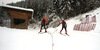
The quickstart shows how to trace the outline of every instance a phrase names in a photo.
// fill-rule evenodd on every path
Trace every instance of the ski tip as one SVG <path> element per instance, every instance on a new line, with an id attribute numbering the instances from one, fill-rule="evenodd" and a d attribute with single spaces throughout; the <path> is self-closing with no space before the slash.
<path id="1" fill-rule="evenodd" d="M 69 36 L 68 33 L 67 35 Z"/>

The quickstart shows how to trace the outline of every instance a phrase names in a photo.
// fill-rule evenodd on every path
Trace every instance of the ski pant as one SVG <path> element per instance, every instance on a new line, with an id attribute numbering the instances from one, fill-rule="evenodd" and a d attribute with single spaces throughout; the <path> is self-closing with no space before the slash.
<path id="1" fill-rule="evenodd" d="M 67 35 L 67 32 L 66 27 L 62 27 L 61 31 L 60 29 L 60 34 L 62 32 L 63 28 L 65 28 L 65 32 Z"/>
<path id="2" fill-rule="evenodd" d="M 40 32 L 42 29 L 43 26 L 46 32 L 46 30 L 45 25 L 41 25 Z"/>
<path id="3" fill-rule="evenodd" d="M 64 27 L 63 26 L 61 30 L 63 30 L 63 28 L 65 28 L 65 32 L 66 31 L 66 27 Z"/>

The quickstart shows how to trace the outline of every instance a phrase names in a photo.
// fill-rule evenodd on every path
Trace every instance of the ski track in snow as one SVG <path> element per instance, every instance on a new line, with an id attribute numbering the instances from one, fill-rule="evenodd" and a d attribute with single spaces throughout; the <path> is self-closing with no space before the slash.
<path id="1" fill-rule="evenodd" d="M 59 30 L 60 32 L 61 26 L 60 24 L 60 26 L 55 28 L 50 28 L 46 30 L 50 33 L 48 33 L 38 34 L 39 30 L 35 30 L 31 29 L 32 30 L 28 30 L 22 29 L 24 30 L 18 29 L 16 29 L 12 28 L 14 29 L 4 27 L 0 27 L 0 50 L 100 50 L 100 26 L 99 28 L 100 24 L 100 16 L 99 18 L 100 14 L 96 14 L 98 13 L 100 13 L 100 12 L 99 12 L 100 8 L 97 9 L 93 12 L 89 12 L 95 14 L 97 18 L 95 19 L 97 19 L 97 23 L 95 24 L 97 24 L 95 30 L 93 30 L 89 32 L 73 31 L 73 27 L 75 23 L 76 24 L 80 23 L 79 19 L 76 20 L 76 17 L 69 20 L 66 20 L 67 24 L 68 24 L 67 28 L 68 34 L 71 36 L 66 36 L 60 35 Z M 62 33 L 64 34 L 65 30 L 64 29 Z"/>

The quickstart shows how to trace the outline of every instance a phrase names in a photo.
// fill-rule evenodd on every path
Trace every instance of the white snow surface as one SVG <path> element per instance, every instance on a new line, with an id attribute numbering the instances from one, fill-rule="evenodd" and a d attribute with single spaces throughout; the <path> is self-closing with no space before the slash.
<path id="1" fill-rule="evenodd" d="M 11 8 L 16 9 L 28 11 L 32 11 L 33 13 L 33 10 L 32 9 L 28 9 L 15 6 L 5 5 L 6 4 L 1 4 L 0 6 Z"/>
<path id="2" fill-rule="evenodd" d="M 95 23 L 97 24 L 95 30 L 93 30 L 89 32 L 83 31 L 85 32 L 81 31 L 74 31 L 73 29 L 74 25 L 80 23 L 79 18 L 78 20 L 78 16 L 74 18 L 72 18 L 68 20 L 66 20 L 67 24 L 68 24 L 67 28 L 68 34 L 71 36 L 66 36 L 60 35 L 59 30 L 60 32 L 61 26 L 61 24 L 59 27 L 53 28 L 49 28 L 46 30 L 50 33 L 46 33 L 38 34 L 39 30 L 40 29 L 29 29 L 27 30 L 23 29 L 25 30 L 19 29 L 13 29 L 15 28 L 11 29 L 13 28 L 0 27 L 0 50 L 100 50 L 100 26 L 99 28 L 100 24 L 100 17 L 99 17 L 100 15 L 100 8 L 97 9 L 92 12 L 88 12 L 96 15 L 97 22 Z M 64 34 L 65 30 L 64 29 L 62 33 Z M 52 43 L 54 44 L 52 47 Z M 81 14 L 84 15 L 86 14 Z M 55 30 L 58 29 L 57 31 Z M 98 12 L 99 14 L 97 14 Z"/>

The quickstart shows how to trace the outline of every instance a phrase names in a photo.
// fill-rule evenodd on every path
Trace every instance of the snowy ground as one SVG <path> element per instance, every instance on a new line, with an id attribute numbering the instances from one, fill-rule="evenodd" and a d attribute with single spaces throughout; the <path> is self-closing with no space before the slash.
<path id="1" fill-rule="evenodd" d="M 73 31 L 73 27 L 75 23 L 76 24 L 80 23 L 79 19 L 76 17 L 69 20 L 66 20 L 66 21 L 68 25 L 67 30 L 68 30 L 68 34 L 71 36 L 64 36 L 59 34 L 59 32 L 61 28 L 61 26 L 60 26 L 56 28 L 49 28 L 48 31 L 49 33 L 38 34 L 39 30 L 35 30 L 31 29 L 28 30 L 14 29 L 4 27 L 0 27 L 0 50 L 100 50 L 100 30 L 99 32 L 100 28 L 100 22 L 99 24 L 100 20 L 100 16 L 99 18 L 100 15 L 100 8 L 96 9 L 95 11 L 87 13 L 89 14 L 90 13 L 95 14 L 97 18 L 97 22 L 96 25 L 97 23 L 95 30 L 89 32 Z M 52 47 L 52 43 L 54 44 Z M 84 15 L 86 14 L 81 14 Z M 57 31 L 55 30 L 58 29 Z M 64 29 L 63 32 L 64 34 Z M 53 40 L 52 38 L 53 35 Z M 97 14 L 98 12 L 99 14 Z M 55 31 L 57 32 L 54 32 Z"/>

